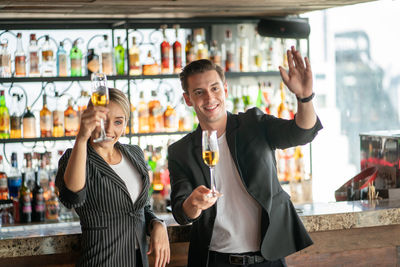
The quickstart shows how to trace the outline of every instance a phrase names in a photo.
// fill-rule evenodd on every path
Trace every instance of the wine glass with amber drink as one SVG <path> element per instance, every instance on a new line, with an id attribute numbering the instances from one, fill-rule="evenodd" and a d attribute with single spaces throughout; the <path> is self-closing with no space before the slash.
<path id="1" fill-rule="evenodd" d="M 102 106 L 106 107 L 109 101 L 109 97 L 107 83 L 107 78 L 105 74 L 101 73 L 93 73 L 91 77 L 92 86 L 92 90 L 91 101 L 94 106 Z M 107 138 L 104 126 L 104 121 L 105 120 L 101 119 L 101 129 L 99 138 L 93 140 L 93 142 L 98 143 L 96 142 L 108 141 L 112 139 L 108 137 Z"/>
<path id="2" fill-rule="evenodd" d="M 216 192 L 216 186 L 214 173 L 214 169 L 219 159 L 219 153 L 217 137 L 217 131 L 213 131 L 203 130 L 202 133 L 202 157 L 206 165 L 208 165 L 210 170 L 211 197 L 215 197 L 217 195 Z"/>

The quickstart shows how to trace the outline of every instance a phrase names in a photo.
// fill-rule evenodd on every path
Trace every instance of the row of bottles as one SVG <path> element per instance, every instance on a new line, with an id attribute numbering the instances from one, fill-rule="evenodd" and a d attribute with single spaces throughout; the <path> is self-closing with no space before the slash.
<path id="1" fill-rule="evenodd" d="M 28 223 L 33 221 L 42 222 L 46 220 L 55 221 L 59 220 L 59 212 L 60 208 L 57 194 L 54 183 L 55 175 L 56 171 L 55 164 L 51 164 L 51 153 L 24 153 L 24 164 L 22 169 L 18 169 L 17 153 L 13 152 L 11 155 L 11 166 L 7 171 L 4 166 L 3 157 L 0 155 L 0 200 L 12 200 L 14 207 L 14 222 Z"/>
<path id="2" fill-rule="evenodd" d="M 166 212 L 167 205 L 169 205 L 171 188 L 170 181 L 169 173 L 167 163 L 167 158 L 166 154 L 167 148 L 162 146 L 155 147 L 152 145 L 148 145 L 144 150 L 144 155 L 150 169 L 149 169 L 151 185 L 150 189 L 151 199 L 151 203 L 154 211 L 159 212 Z"/>
<path id="3" fill-rule="evenodd" d="M 30 34 L 30 42 L 26 53 L 23 47 L 22 38 L 22 33 L 17 33 L 17 46 L 14 55 L 14 65 L 12 65 L 12 58 L 11 53 L 8 48 L 8 41 L 6 40 L 1 43 L 0 58 L 0 77 L 41 77 L 55 76 L 64 77 L 70 76 L 73 77 L 87 75 L 96 72 L 102 72 L 108 75 L 126 75 L 127 57 L 129 57 L 128 73 L 131 75 L 152 75 L 162 73 L 169 73 L 170 47 L 166 41 L 165 32 L 166 27 L 162 26 L 163 30 L 164 41 L 161 44 L 161 56 L 160 65 L 154 58 L 150 49 L 147 58 L 140 60 L 140 51 L 136 41 L 136 37 L 132 37 L 132 42 L 128 51 L 124 47 L 120 37 L 117 37 L 117 44 L 113 48 L 109 41 L 108 35 L 103 35 L 103 41 L 95 48 L 89 48 L 85 56 L 79 45 L 78 39 L 74 41 L 68 54 L 65 48 L 64 42 L 60 42 L 57 48 L 51 45 L 49 35 L 45 35 L 45 41 L 40 48 L 35 34 Z M 174 57 L 175 73 L 180 72 L 182 65 L 182 50 L 180 42 L 177 39 L 173 46 L 174 52 Z M 180 25 L 175 25 L 177 35 Z"/>
<path id="4" fill-rule="evenodd" d="M 278 91 L 271 81 L 259 82 L 257 86 L 241 85 L 236 85 L 232 86 L 231 90 L 228 90 L 229 93 L 226 105 L 227 105 L 227 110 L 235 114 L 248 110 L 249 108 L 256 107 L 268 114 L 278 117 L 293 118 L 296 111 L 296 100 L 293 94 L 281 83 Z"/>
<path id="5" fill-rule="evenodd" d="M 175 41 L 171 42 L 166 36 L 167 25 L 161 25 L 161 31 L 163 36 L 162 43 L 153 45 L 159 46 L 160 58 L 155 58 L 153 49 L 144 50 L 138 43 L 135 36 L 129 40 L 129 50 L 125 49 L 125 44 L 120 37 L 116 37 L 117 43 L 113 48 L 107 35 L 103 35 L 103 40 L 94 48 L 89 48 L 84 55 L 77 39 L 73 42 L 69 54 L 66 50 L 65 44 L 61 41 L 57 47 L 51 43 L 49 35 L 45 35 L 43 44 L 39 46 L 35 33 L 30 34 L 30 42 L 26 53 L 23 46 L 22 33 L 17 33 L 17 45 L 14 54 L 14 63 L 12 67 L 12 57 L 6 40 L 1 43 L 0 58 L 0 77 L 23 77 L 56 76 L 64 77 L 89 75 L 94 72 L 102 72 L 108 75 L 149 75 L 179 73 L 184 65 L 196 59 L 209 59 L 221 66 L 228 72 L 233 71 L 239 72 L 256 71 L 277 71 L 279 65 L 285 65 L 287 60 L 285 50 L 290 46 L 285 39 L 271 38 L 264 38 L 258 35 L 256 30 L 252 29 L 253 33 L 249 35 L 249 29 L 244 25 L 239 26 L 237 36 L 233 36 L 232 30 L 226 29 L 224 40 L 219 44 L 217 40 L 211 40 L 210 44 L 207 43 L 205 29 L 201 28 L 195 29 L 186 37 L 186 43 L 184 48 L 179 40 L 179 25 L 174 25 L 175 35 Z M 256 45 L 250 46 L 250 37 L 255 36 L 253 41 Z M 148 56 L 142 58 L 143 54 Z"/>
<path id="6" fill-rule="evenodd" d="M 47 95 L 43 93 L 43 106 L 39 113 L 40 123 L 40 133 L 37 132 L 37 126 L 36 117 L 29 107 L 23 113 L 19 108 L 18 99 L 18 95 L 13 95 L 10 111 L 7 107 L 5 100 L 4 91 L 0 89 L 0 138 L 23 138 L 50 137 L 75 136 L 79 129 L 79 114 L 85 109 L 89 99 L 88 93 L 82 89 L 80 97 L 77 100 L 77 108 L 75 108 L 74 101 L 70 98 L 66 109 L 61 109 L 58 103 L 59 97 L 56 92 L 55 98 L 56 104 L 55 110 L 50 111 L 47 105 Z M 170 94 L 166 94 L 167 100 L 166 105 L 162 105 L 157 90 L 153 89 L 150 97 L 148 91 L 140 91 L 138 100 L 135 105 L 131 104 L 130 133 L 137 133 L 173 132 L 180 131 L 190 131 L 197 126 L 197 118 L 193 110 L 187 107 L 182 98 L 180 103 L 173 107 Z M 278 117 L 287 118 L 293 118 L 295 113 L 296 101 L 292 93 L 287 94 L 288 90 L 282 82 L 279 90 L 275 90 L 271 82 L 258 83 L 258 92 L 255 92 L 256 87 L 244 86 L 233 86 L 227 101 L 227 108 L 229 112 L 236 113 L 245 111 L 249 108 L 255 106 L 267 113 Z M 129 123 L 125 132 L 129 134 Z M 255 94 L 258 98 L 254 98 Z"/>
<path id="7" fill-rule="evenodd" d="M 86 109 L 86 106 L 89 100 L 89 96 L 87 91 L 82 90 L 80 96 L 77 100 L 77 107 L 75 108 L 73 98 L 69 99 L 67 107 L 63 110 L 59 104 L 59 97 L 56 92 L 55 96 L 56 103 L 54 111 L 49 109 L 47 103 L 47 95 L 43 93 L 42 100 L 43 105 L 39 113 L 39 128 L 37 125 L 37 118 L 28 105 L 25 111 L 21 111 L 18 94 L 13 94 L 12 103 L 9 110 L 6 104 L 4 90 L 0 90 L 0 139 L 17 138 L 23 138 L 76 136 L 79 130 L 80 116 L 81 112 Z M 167 98 L 167 105 L 162 105 L 156 90 L 151 90 L 151 97 L 147 96 L 147 91 L 140 91 L 139 98 L 136 105 L 131 104 L 130 133 L 137 133 L 174 132 L 181 131 L 190 131 L 197 126 L 197 119 L 193 110 L 188 108 L 182 101 L 174 108 L 171 104 L 170 94 L 166 94 Z M 129 134 L 129 123 L 125 132 Z"/>
<path id="8" fill-rule="evenodd" d="M 171 104 L 170 94 L 166 94 L 167 98 L 167 105 L 162 105 L 160 101 L 156 90 L 151 90 L 151 97 L 144 95 L 148 92 L 140 91 L 138 102 L 136 106 L 131 105 L 131 119 L 130 123 L 131 129 L 131 133 L 145 133 L 166 132 L 189 131 L 197 127 L 197 118 L 194 112 L 183 103 L 183 97 L 181 102 L 174 108 Z M 126 133 L 129 133 L 129 125 L 127 125 Z"/>
<path id="9" fill-rule="evenodd" d="M 89 99 L 89 97 L 87 93 L 81 95 L 81 96 L 78 100 L 78 109 L 76 110 L 73 105 L 73 100 L 69 99 L 67 108 L 64 110 L 60 110 L 58 103 L 59 98 L 57 92 L 55 96 L 56 100 L 56 109 L 52 111 L 49 110 L 47 106 L 47 95 L 43 93 L 43 106 L 39 113 L 40 123 L 40 136 L 37 132 L 37 127 L 36 118 L 30 107 L 28 106 L 25 111 L 21 111 L 19 103 L 19 96 L 14 93 L 12 100 L 12 105 L 10 105 L 11 113 L 6 104 L 4 90 L 0 90 L 0 139 L 17 138 L 24 138 L 49 137 L 76 136 L 79 129 L 79 112 L 85 109 Z"/>
<path id="10" fill-rule="evenodd" d="M 287 67 L 286 49 L 291 45 L 293 41 L 277 38 L 266 38 L 262 37 L 258 34 L 256 29 L 247 27 L 250 25 L 239 25 L 236 37 L 231 29 L 226 29 L 224 33 L 224 38 L 220 45 L 217 40 L 212 39 L 209 46 L 205 40 L 205 36 L 204 29 L 195 29 L 193 32 L 194 38 L 190 35 L 188 36 L 185 48 L 185 54 L 186 64 L 197 59 L 209 59 L 221 67 L 227 72 L 272 71 L 277 71 L 279 66 L 283 66 Z M 255 45 L 251 46 L 249 40 L 254 37 L 253 41 Z"/>

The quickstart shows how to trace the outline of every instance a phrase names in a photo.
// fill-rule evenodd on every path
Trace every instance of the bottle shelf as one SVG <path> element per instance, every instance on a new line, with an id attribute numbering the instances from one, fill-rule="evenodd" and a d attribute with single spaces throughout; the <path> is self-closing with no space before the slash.
<path id="1" fill-rule="evenodd" d="M 68 141 L 73 140 L 77 137 L 73 136 L 66 136 L 62 137 L 49 137 L 41 138 L 43 137 L 35 138 L 16 138 L 4 139 L 0 139 L 0 144 L 13 143 L 37 142 L 56 141 Z M 189 133 L 189 131 L 180 131 L 178 132 L 163 132 L 145 133 L 141 133 L 127 134 L 123 137 L 129 137 L 127 138 L 135 137 L 156 136 L 180 135 L 181 135 Z"/>
<path id="2" fill-rule="evenodd" d="M 90 81 L 90 76 L 82 76 L 78 77 L 20 77 L 0 78 L 0 83 L 17 83 L 40 82 L 62 82 L 85 81 Z M 119 80 L 134 80 L 157 79 L 174 79 L 179 78 L 178 74 L 161 74 L 157 75 L 137 75 L 133 76 L 129 75 L 121 75 L 107 76 L 108 80 L 114 81 Z M 252 77 L 261 77 L 265 76 L 268 77 L 275 76 L 279 76 L 279 71 L 268 71 L 266 72 L 226 72 L 225 74 L 226 78 Z"/>

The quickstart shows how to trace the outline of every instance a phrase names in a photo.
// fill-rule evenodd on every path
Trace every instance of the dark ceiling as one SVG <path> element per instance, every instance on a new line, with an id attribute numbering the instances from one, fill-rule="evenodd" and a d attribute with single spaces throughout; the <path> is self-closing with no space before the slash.
<path id="1" fill-rule="evenodd" d="M 91 18 L 95 17 L 112 18 L 182 18 L 205 17 L 232 17 L 255 16 L 278 16 L 295 15 L 311 11 L 325 9 L 334 7 L 366 2 L 370 2 L 372 0 L 246 0 L 160 0 L 156 1 L 152 0 L 70 0 L 63 1 L 51 0 L 10 0 L 8 1 L 0 0 L 0 18 L 7 18 Z"/>

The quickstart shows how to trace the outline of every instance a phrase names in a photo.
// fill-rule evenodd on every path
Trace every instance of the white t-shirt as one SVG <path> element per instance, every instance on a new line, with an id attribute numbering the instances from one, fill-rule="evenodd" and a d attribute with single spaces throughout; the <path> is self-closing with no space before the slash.
<path id="1" fill-rule="evenodd" d="M 120 163 L 114 165 L 110 165 L 111 167 L 118 175 L 124 182 L 126 186 L 131 197 L 133 204 L 137 199 L 142 189 L 142 179 L 140 174 L 138 171 L 129 160 L 125 157 L 123 153 L 120 154 L 122 154 L 122 158 L 120 162 Z M 137 240 L 137 238 L 135 238 L 135 247 L 139 249 L 139 244 Z"/>
<path id="2" fill-rule="evenodd" d="M 218 199 L 216 204 L 217 212 L 210 246 L 210 250 L 225 253 L 239 253 L 259 251 L 261 239 L 261 207 L 246 190 L 242 182 L 235 164 L 229 150 L 225 134 L 218 138 L 219 152 L 220 154 L 219 161 L 215 168 L 216 189 L 224 195 Z"/>
<path id="3" fill-rule="evenodd" d="M 133 204 L 136 201 L 142 189 L 142 179 L 140 174 L 134 165 L 125 157 L 123 153 L 121 153 L 122 155 L 122 159 L 119 163 L 114 165 L 110 165 L 111 167 L 125 183 L 126 186 L 131 197 Z"/>

